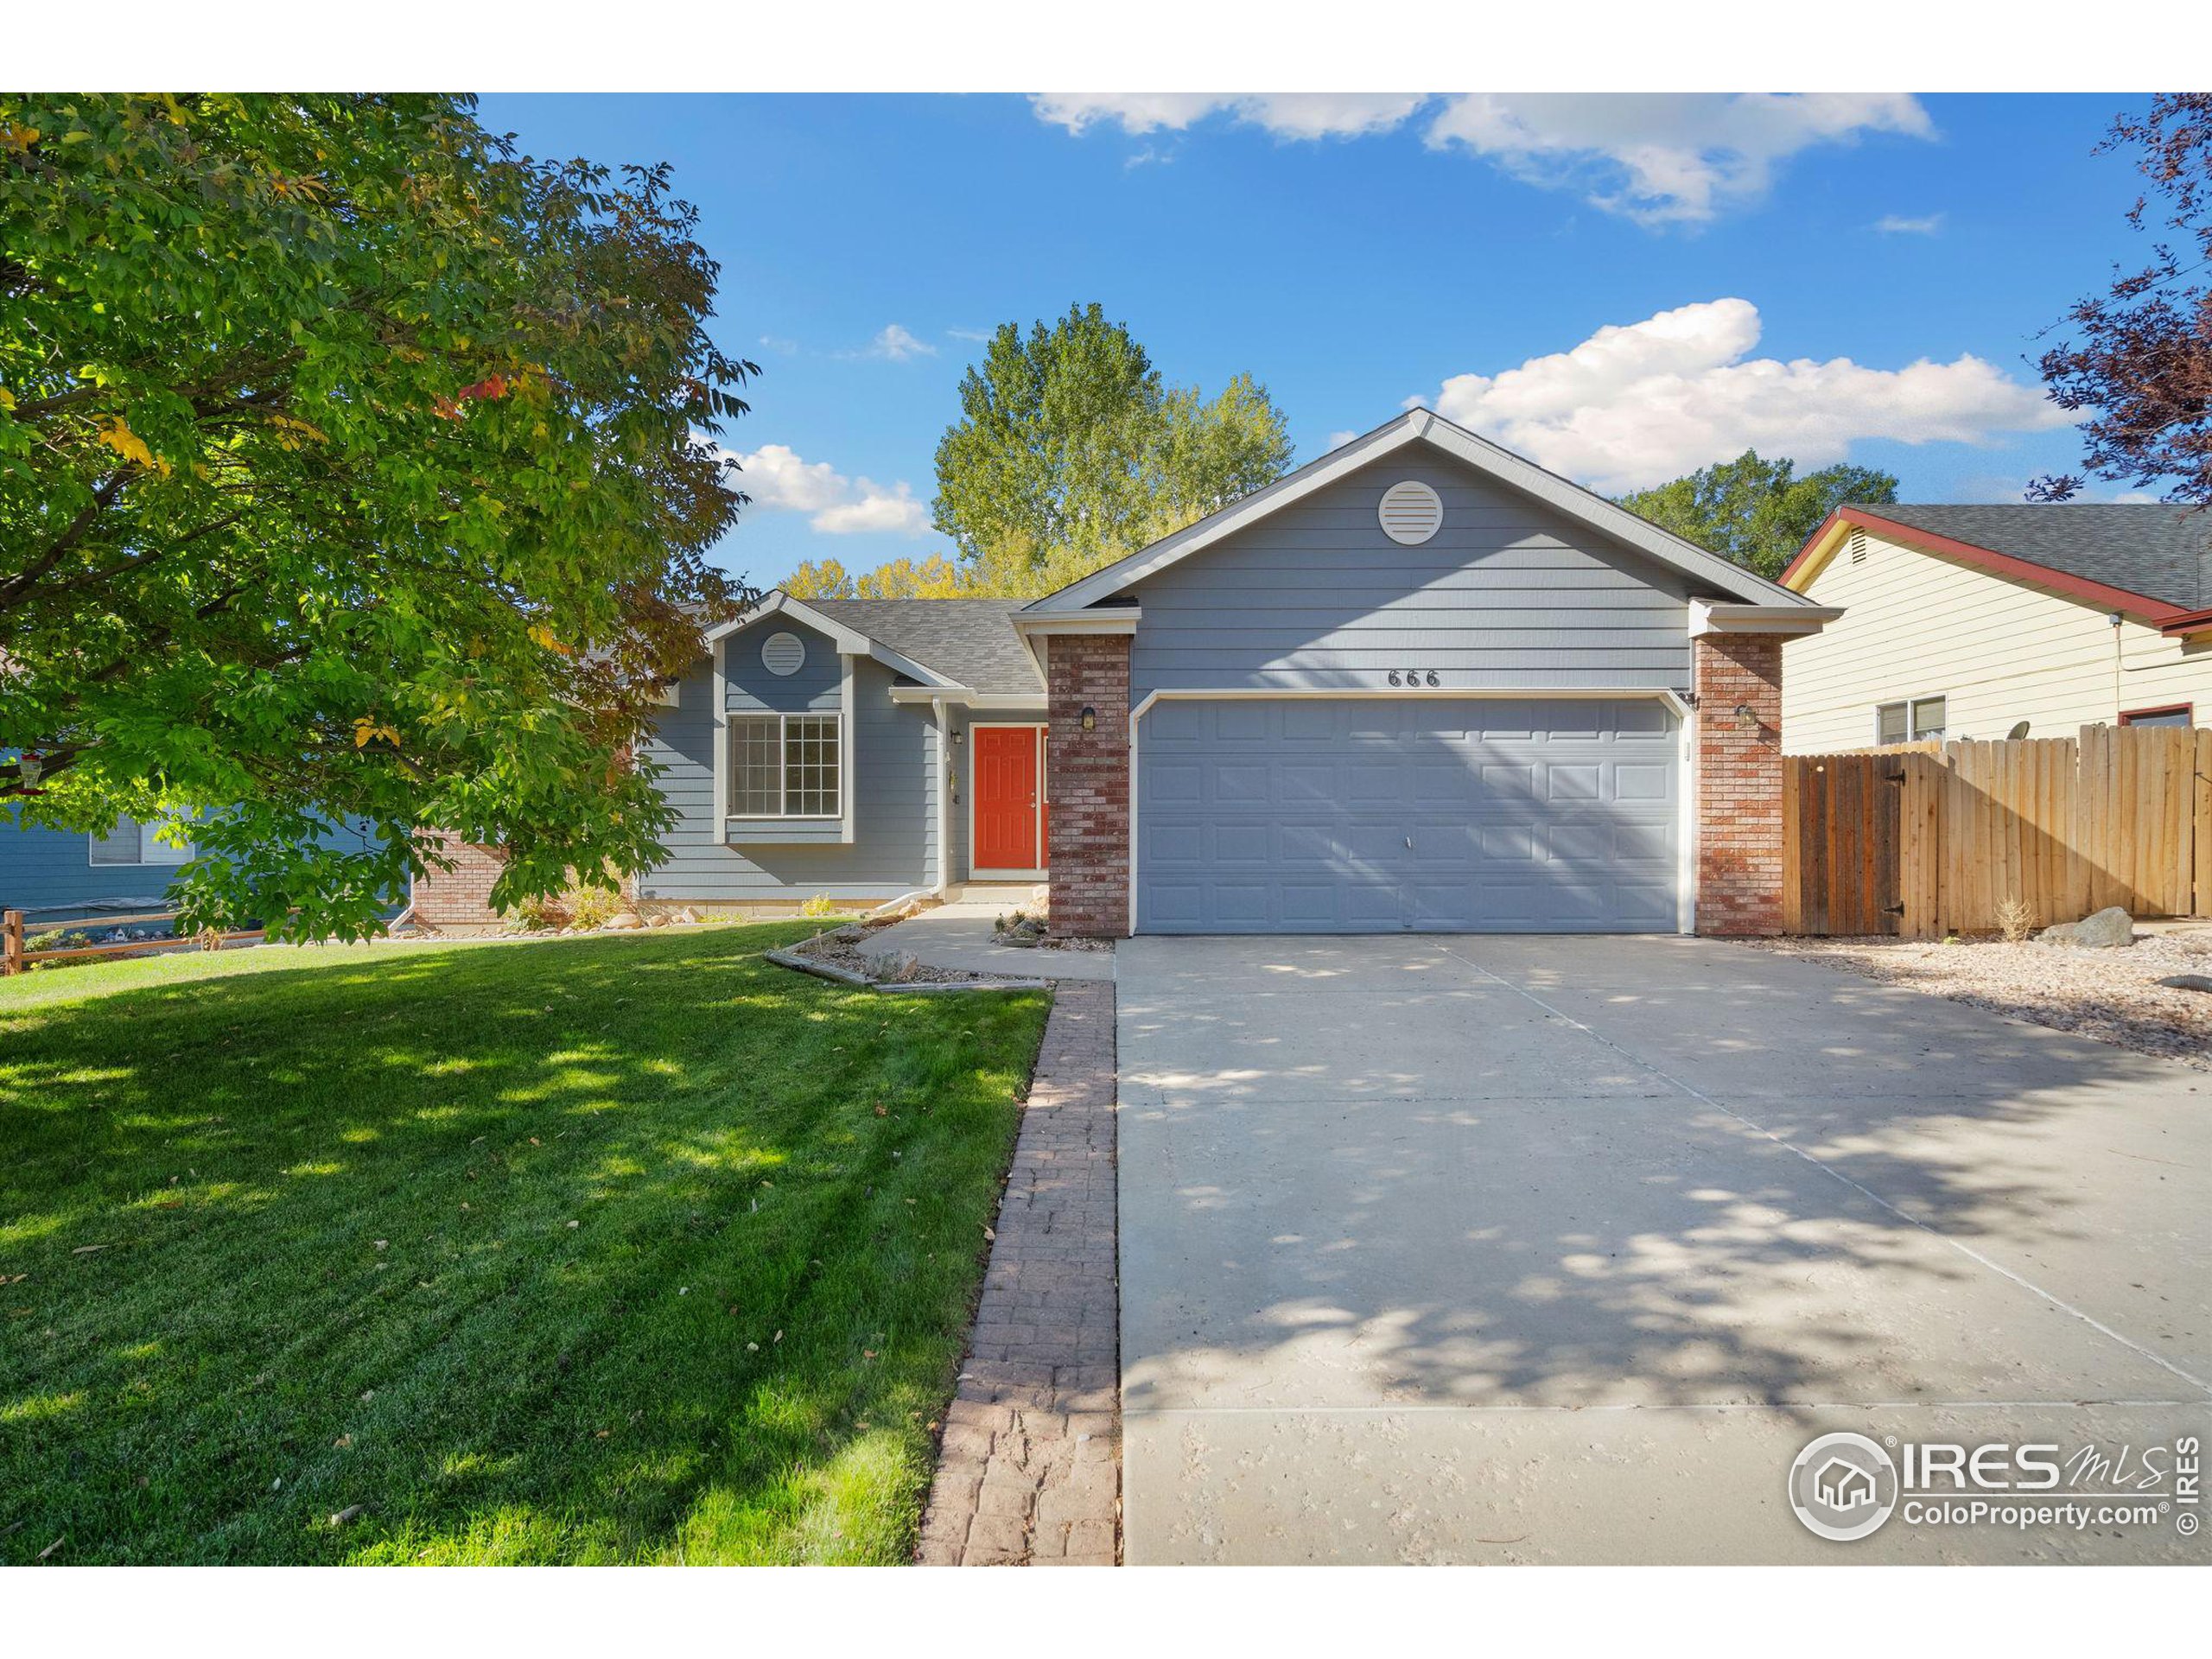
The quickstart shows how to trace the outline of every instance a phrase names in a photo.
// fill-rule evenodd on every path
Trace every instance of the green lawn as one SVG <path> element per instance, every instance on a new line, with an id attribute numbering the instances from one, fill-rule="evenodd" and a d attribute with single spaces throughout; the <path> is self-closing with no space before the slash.
<path id="1" fill-rule="evenodd" d="M 909 1555 L 981 1267 L 981 1253 L 1046 1008 L 1044 996 L 872 997 L 766 966 L 757 953 L 812 931 L 804 923 L 512 944 L 250 950 L 39 973 L 0 986 L 0 1562 L 64 1562 L 901 1561 Z"/>

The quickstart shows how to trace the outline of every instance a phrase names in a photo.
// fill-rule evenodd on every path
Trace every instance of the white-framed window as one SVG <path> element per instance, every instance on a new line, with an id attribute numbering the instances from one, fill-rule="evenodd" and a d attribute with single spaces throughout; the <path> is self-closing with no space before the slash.
<path id="1" fill-rule="evenodd" d="M 178 866 L 194 856 L 194 849 L 188 839 L 181 847 L 161 836 L 161 832 L 168 826 L 156 823 L 143 823 L 125 817 L 108 836 L 89 836 L 89 863 L 92 866 Z"/>
<path id="2" fill-rule="evenodd" d="M 1916 741 L 1939 740 L 1944 736 L 1947 724 L 1946 696 L 1933 696 L 1879 704 L 1876 710 L 1878 745 L 1885 746 Z"/>
<path id="3" fill-rule="evenodd" d="M 730 714 L 728 721 L 729 791 L 726 808 L 729 816 L 749 818 L 803 817 L 835 819 L 842 815 L 842 720 L 837 714 Z"/>

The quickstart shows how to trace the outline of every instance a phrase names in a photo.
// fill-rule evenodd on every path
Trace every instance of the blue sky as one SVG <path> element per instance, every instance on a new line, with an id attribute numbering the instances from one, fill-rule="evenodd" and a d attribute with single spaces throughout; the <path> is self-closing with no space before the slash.
<path id="1" fill-rule="evenodd" d="M 750 415 L 725 434 L 758 500 L 721 551 L 730 568 L 766 587 L 803 560 L 834 556 L 853 569 L 944 549 L 926 524 L 933 453 L 978 333 L 1095 299 L 1132 327 L 1170 382 L 1212 387 L 1249 371 L 1287 410 L 1302 461 L 1418 398 L 1592 486 L 1615 492 L 1755 447 L 1814 466 L 1844 457 L 1897 472 L 1907 499 L 2016 499 L 2028 477 L 2074 463 L 2076 440 L 2038 397 L 2034 335 L 2143 245 L 2121 219 L 2137 186 L 2128 157 L 2090 155 L 2114 111 L 2143 101 L 2116 97 L 1304 99 L 504 95 L 485 99 L 481 116 L 537 154 L 671 162 L 722 270 L 716 331 L 724 346 L 761 364 Z"/>

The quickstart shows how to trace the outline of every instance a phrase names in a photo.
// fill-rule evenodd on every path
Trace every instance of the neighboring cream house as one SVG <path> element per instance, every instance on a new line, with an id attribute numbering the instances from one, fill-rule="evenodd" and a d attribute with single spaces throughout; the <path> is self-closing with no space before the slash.
<path id="1" fill-rule="evenodd" d="M 1823 753 L 1935 737 L 2003 738 L 2025 725 L 2025 736 L 2063 736 L 2091 723 L 2212 724 L 2212 514 L 2165 504 L 1841 506 L 1819 528 L 1782 575 L 1782 584 L 1844 614 L 1821 632 L 1787 643 L 1783 694 L 1783 744 L 1792 753 Z"/>

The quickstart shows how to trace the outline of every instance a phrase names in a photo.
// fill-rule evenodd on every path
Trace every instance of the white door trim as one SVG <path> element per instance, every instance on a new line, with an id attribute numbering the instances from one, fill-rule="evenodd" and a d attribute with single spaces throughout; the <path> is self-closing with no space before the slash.
<path id="1" fill-rule="evenodd" d="M 1045 767 L 1046 722 L 1025 721 L 971 722 L 968 729 L 971 734 L 987 729 L 1029 729 L 1033 734 L 1033 771 L 1038 798 L 1032 804 L 1034 862 L 1027 870 L 976 866 L 976 844 L 975 814 L 980 792 L 972 740 L 968 796 L 969 880 L 1046 880 L 1047 874 L 1044 804 L 1047 798 Z"/>
<path id="2" fill-rule="evenodd" d="M 1695 824 L 1693 728 L 1696 712 L 1681 695 L 1668 687 L 1472 688 L 1446 686 L 1433 688 L 1174 688 L 1149 690 L 1131 712 L 1128 721 L 1128 926 L 1131 937 L 1137 933 L 1139 883 L 1140 738 L 1141 719 L 1157 702 L 1173 700 L 1413 699 L 1503 700 L 1520 698 L 1550 701 L 1644 699 L 1658 701 L 1676 716 L 1685 749 L 1685 768 L 1679 779 L 1685 824 L 1694 832 Z M 1694 930 L 1694 834 L 1679 836 L 1677 931 L 1687 935 Z"/>

